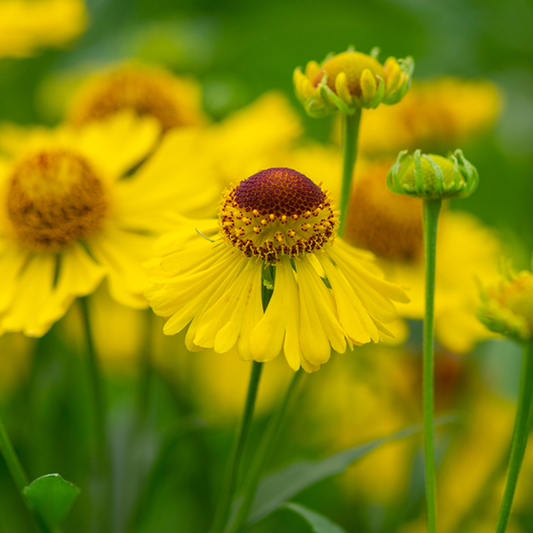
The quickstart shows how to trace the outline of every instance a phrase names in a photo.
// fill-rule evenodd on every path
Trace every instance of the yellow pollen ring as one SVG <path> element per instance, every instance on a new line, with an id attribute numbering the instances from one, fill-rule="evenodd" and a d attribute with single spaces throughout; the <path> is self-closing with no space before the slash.
<path id="1" fill-rule="evenodd" d="M 52 150 L 37 153 L 23 159 L 14 168 L 7 187 L 6 210 L 8 225 L 14 238 L 23 245 L 34 251 L 57 251 L 68 246 L 78 240 L 84 240 L 96 233 L 102 228 L 109 206 L 109 201 L 107 193 L 102 182 L 85 158 L 75 153 L 64 150 Z"/>
<path id="2" fill-rule="evenodd" d="M 269 169 L 253 176 L 242 182 L 236 187 L 224 193 L 219 214 L 219 222 L 220 234 L 227 243 L 239 249 L 248 257 L 255 256 L 268 263 L 278 262 L 283 254 L 292 257 L 315 252 L 334 239 L 338 222 L 338 212 L 333 209 L 328 195 L 308 178 L 289 169 Z M 297 174 L 297 179 L 291 181 L 293 174 Z M 267 212 L 265 205 L 274 212 Z M 253 202 L 263 205 L 249 205 Z M 251 182 L 247 181 L 253 178 L 258 178 Z M 319 203 L 314 198 L 319 198 Z"/>

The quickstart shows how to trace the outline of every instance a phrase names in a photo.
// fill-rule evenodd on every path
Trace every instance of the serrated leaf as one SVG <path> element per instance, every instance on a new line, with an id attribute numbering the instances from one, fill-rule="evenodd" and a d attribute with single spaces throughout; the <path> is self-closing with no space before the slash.
<path id="1" fill-rule="evenodd" d="M 337 524 L 333 522 L 328 518 L 321 514 L 295 503 L 289 502 L 280 507 L 291 510 L 299 515 L 306 520 L 311 527 L 314 533 L 347 533 L 344 529 Z"/>
<path id="2" fill-rule="evenodd" d="M 80 491 L 75 485 L 65 480 L 58 474 L 48 474 L 33 481 L 29 486 L 25 487 L 24 492 L 31 505 L 48 527 L 55 528 L 67 515 L 73 503 Z"/>
<path id="3" fill-rule="evenodd" d="M 422 425 L 416 424 L 388 436 L 371 441 L 333 454 L 321 460 L 311 461 L 302 461 L 291 464 L 262 478 L 258 486 L 253 502 L 251 510 L 246 522 L 247 526 L 253 525 L 277 509 L 288 500 L 306 488 L 322 480 L 345 471 L 350 464 L 371 452 L 384 444 L 411 436 L 421 431 Z M 434 424 L 438 425 L 457 420 L 457 416 L 440 417 Z"/>

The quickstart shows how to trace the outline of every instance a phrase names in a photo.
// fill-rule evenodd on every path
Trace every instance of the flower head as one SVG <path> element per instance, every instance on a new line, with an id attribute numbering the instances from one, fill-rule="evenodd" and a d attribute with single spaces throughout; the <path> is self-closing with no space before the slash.
<path id="1" fill-rule="evenodd" d="M 142 263 L 148 256 L 154 241 L 162 233 L 168 211 L 188 208 L 189 198 L 197 207 L 210 200 L 208 190 L 213 184 L 194 184 L 188 192 L 169 169 L 175 163 L 179 147 L 174 136 L 168 136 L 146 162 L 138 166 L 157 146 L 160 136 L 160 129 L 156 121 L 150 118 L 139 119 L 130 114 L 123 114 L 77 130 L 64 126 L 54 130 L 39 130 L 22 134 L 13 144 L 11 158 L 0 161 L 0 268 L 3 274 L 4 288 L 0 297 L 0 331 L 21 331 L 28 335 L 40 336 L 65 313 L 75 298 L 93 292 L 103 278 L 107 278 L 112 297 L 121 304 L 135 308 L 147 307 L 143 294 L 147 282 Z"/>
<path id="2" fill-rule="evenodd" d="M 331 350 L 344 353 L 346 347 L 379 340 L 388 334 L 384 324 L 395 320 L 396 312 L 392 301 L 408 301 L 400 288 L 385 281 L 368 254 L 352 248 L 335 235 L 339 217 L 327 193 L 305 176 L 291 169 L 273 168 L 255 174 L 223 194 L 218 221 L 207 221 L 185 224 L 179 231 L 163 237 L 159 245 L 159 257 L 148 263 L 152 285 L 146 294 L 155 313 L 168 318 L 163 332 L 174 335 L 190 323 L 186 338 L 187 347 L 192 351 L 210 347 L 221 354 L 236 346 L 243 360 L 270 361 L 283 350 L 289 366 L 296 371 L 301 366 L 308 371 L 315 370 L 329 359 Z M 270 299 L 262 296 L 264 284 L 273 290 Z"/>
<path id="3" fill-rule="evenodd" d="M 424 153 L 444 153 L 466 143 L 477 135 L 489 130 L 494 123 L 502 107 L 502 96 L 498 88 L 489 80 L 468 80 L 453 78 L 438 78 L 433 80 L 421 81 L 416 80 L 400 103 L 393 106 L 382 106 L 374 112 L 366 115 L 362 122 L 359 137 L 359 150 L 366 154 L 397 154 L 400 150 L 407 149 L 413 151 L 420 147 Z M 340 139 L 340 124 L 336 134 Z"/>
<path id="4" fill-rule="evenodd" d="M 84 2 L 79 0 L 5 0 L 0 3 L 0 57 L 23 57 L 31 55 L 37 50 L 44 47 L 61 47 L 67 44 L 84 31 L 87 23 L 87 15 Z"/>
<path id="5" fill-rule="evenodd" d="M 329 56 L 320 64 L 314 61 L 308 62 L 304 74 L 299 67 L 294 71 L 294 82 L 296 94 L 309 115 L 316 117 L 322 117 L 340 110 L 343 114 L 353 114 L 357 108 L 375 108 L 382 103 L 389 105 L 396 103 L 402 98 L 409 88 L 414 65 L 411 57 L 401 60 L 389 57 L 383 66 L 376 58 L 379 49 L 374 49 L 370 56 L 350 49 L 343 53 Z"/>
<path id="6" fill-rule="evenodd" d="M 356 246 L 371 251 L 379 257 L 391 261 L 403 262 L 408 261 L 416 262 L 422 257 L 423 249 L 422 214 L 422 205 L 417 199 L 406 196 L 399 197 L 386 188 L 384 177 L 390 167 L 390 162 L 373 162 L 363 159 L 360 163 L 352 191 L 351 202 L 346 223 L 346 238 Z"/>
<path id="7" fill-rule="evenodd" d="M 163 132 L 172 128 L 205 124 L 206 119 L 201 109 L 201 96 L 198 84 L 190 79 L 179 78 L 161 68 L 139 64 L 126 64 L 94 75 L 84 82 L 70 102 L 68 120 L 77 127 L 91 121 L 100 120 L 125 110 L 131 111 L 140 116 L 148 115 L 157 119 Z"/>
<path id="8" fill-rule="evenodd" d="M 497 332 L 521 342 L 533 339 L 533 274 L 527 271 L 523 271 L 517 274 L 510 272 L 507 279 L 500 280 L 499 284 L 486 287 L 482 290 L 482 304 L 479 313 L 480 320 L 492 331 Z"/>
<path id="9" fill-rule="evenodd" d="M 437 155 L 427 155 L 418 150 L 412 155 L 407 155 L 407 151 L 401 151 L 395 163 L 391 168 L 387 177 L 387 186 L 394 192 L 420 198 L 433 199 L 459 197 L 467 197 L 477 188 L 479 177 L 476 169 L 464 157 L 461 150 L 457 150 L 448 158 Z"/>

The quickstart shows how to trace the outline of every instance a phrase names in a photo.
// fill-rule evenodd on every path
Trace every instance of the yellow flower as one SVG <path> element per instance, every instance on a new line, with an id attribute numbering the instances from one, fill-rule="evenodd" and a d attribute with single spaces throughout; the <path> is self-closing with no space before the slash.
<path id="1" fill-rule="evenodd" d="M 416 375 L 412 354 L 383 345 L 363 347 L 358 352 L 358 358 L 334 358 L 317 376 L 304 399 L 306 405 L 312 405 L 305 416 L 300 417 L 297 431 L 308 435 L 307 444 L 318 450 L 323 454 L 329 450 L 336 451 L 395 432 L 419 420 Z M 407 439 L 396 443 L 391 443 L 375 451 L 353 464 L 340 480 L 350 501 L 371 501 L 375 504 L 390 505 L 404 494 L 408 480 L 412 454 L 413 442 Z M 316 401 L 317 398 L 328 398 L 327 402 Z M 314 431 L 319 426 L 321 431 Z"/>
<path id="2" fill-rule="evenodd" d="M 207 121 L 201 108 L 201 94 L 199 84 L 191 79 L 180 78 L 161 68 L 140 64 L 126 64 L 96 74 L 90 77 L 83 83 L 71 100 L 68 112 L 68 121 L 77 126 L 96 120 L 101 120 L 118 112 L 129 110 L 140 116 L 152 116 L 158 120 L 163 131 L 178 127 L 202 125 Z"/>
<path id="3" fill-rule="evenodd" d="M 318 118 L 339 111 L 345 114 L 353 114 L 357 108 L 376 108 L 381 103 L 389 105 L 396 103 L 402 98 L 409 88 L 414 67 L 414 63 L 411 57 L 399 61 L 390 56 L 383 66 L 376 58 L 379 49 L 374 49 L 370 56 L 350 49 L 344 53 L 328 56 L 320 65 L 315 61 L 308 62 L 304 74 L 299 67 L 295 70 L 293 78 L 296 94 L 309 115 Z"/>
<path id="4" fill-rule="evenodd" d="M 87 15 L 83 0 L 3 0 L 0 4 L 0 57 L 22 57 L 32 55 L 37 49 L 45 47 L 61 47 L 67 44 L 84 31 L 87 23 Z"/>
<path id="5" fill-rule="evenodd" d="M 146 275 L 141 265 L 164 224 L 167 211 L 191 205 L 200 205 L 209 198 L 209 185 L 184 179 L 177 182 L 176 169 L 187 174 L 187 167 L 181 167 L 177 151 L 180 145 L 175 136 L 166 137 L 157 151 L 131 175 L 127 175 L 153 151 L 160 136 L 160 128 L 153 118 L 138 119 L 128 113 L 76 130 L 65 126 L 51 131 L 39 130 L 12 144 L 13 157 L 0 162 L 0 267 L 3 277 L 3 288 L 0 298 L 0 331 L 21 331 L 28 335 L 40 336 L 63 315 L 75 298 L 93 292 L 102 279 L 107 276 L 110 293 L 121 304 L 136 308 L 148 306 L 142 294 L 146 286 Z"/>
<path id="6" fill-rule="evenodd" d="M 385 179 L 389 162 L 372 162 L 363 160 L 355 177 L 345 237 L 348 242 L 366 249 L 376 254 L 388 278 L 409 289 L 410 303 L 397 305 L 401 317 L 412 319 L 422 319 L 424 315 L 424 275 L 421 210 L 420 201 L 406 196 L 398 196 L 388 190 Z M 501 246 L 495 235 L 471 214 L 444 209 L 440 217 L 437 244 L 436 291 L 435 302 L 435 325 L 436 337 L 443 346 L 456 353 L 466 353 L 472 350 L 476 342 L 489 338 L 493 335 L 476 319 L 478 300 L 478 279 L 488 283 L 497 278 Z"/>
<path id="7" fill-rule="evenodd" d="M 149 263 L 151 287 L 146 294 L 155 313 L 169 318 L 163 331 L 172 336 L 190 323 L 186 338 L 187 347 L 192 351 L 209 347 L 222 354 L 235 346 L 243 360 L 271 361 L 283 350 L 289 366 L 294 370 L 315 371 L 330 358 L 331 348 L 342 353 L 348 347 L 378 340 L 388 333 L 383 324 L 396 319 L 396 310 L 391 300 L 407 302 L 407 298 L 401 289 L 385 281 L 368 254 L 352 248 L 336 235 L 338 218 L 328 194 L 302 174 L 287 168 L 274 168 L 259 172 L 225 193 L 221 201 L 218 220 L 184 225 L 182 229 L 163 238 L 159 246 L 159 257 Z M 268 303 L 262 296 L 264 284 L 274 289 Z"/>
<path id="8" fill-rule="evenodd" d="M 523 271 L 517 274 L 510 272 L 507 279 L 501 279 L 497 285 L 485 287 L 482 292 L 482 304 L 479 314 L 479 318 L 490 330 L 515 339 L 519 342 L 533 340 L 533 274 L 527 271 Z"/>
<path id="9" fill-rule="evenodd" d="M 394 106 L 382 106 L 374 112 L 366 115 L 361 123 L 359 138 L 359 150 L 367 154 L 396 154 L 401 150 L 413 151 L 419 148 L 427 152 L 445 153 L 449 150 L 462 145 L 472 137 L 491 128 L 502 107 L 502 97 L 498 89 L 492 82 L 485 80 L 464 80 L 453 78 L 441 78 L 431 81 L 415 81 L 401 102 Z"/>

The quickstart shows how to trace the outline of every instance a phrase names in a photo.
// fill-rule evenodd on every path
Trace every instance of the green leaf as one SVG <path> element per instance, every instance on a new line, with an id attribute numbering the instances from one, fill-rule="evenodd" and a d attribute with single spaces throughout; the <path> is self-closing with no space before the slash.
<path id="1" fill-rule="evenodd" d="M 309 523 L 314 533 L 347 533 L 344 529 L 327 518 L 327 517 L 300 505 L 291 502 L 287 502 L 282 507 L 293 511 L 301 516 Z"/>
<path id="2" fill-rule="evenodd" d="M 247 526 L 253 525 L 280 507 L 285 502 L 306 488 L 322 480 L 345 471 L 350 464 L 371 452 L 384 444 L 400 439 L 408 437 L 420 432 L 422 428 L 422 424 L 417 424 L 399 431 L 391 435 L 381 438 L 335 453 L 321 460 L 311 461 L 304 461 L 293 463 L 282 469 L 263 477 L 258 486 L 251 510 L 246 522 Z M 439 418 L 435 425 L 457 421 L 456 414 Z"/>
<path id="3" fill-rule="evenodd" d="M 75 485 L 65 480 L 58 474 L 49 474 L 36 479 L 28 486 L 24 488 L 24 493 L 32 506 L 49 528 L 55 528 L 67 515 L 75 499 L 78 495 L 80 491 Z"/>

